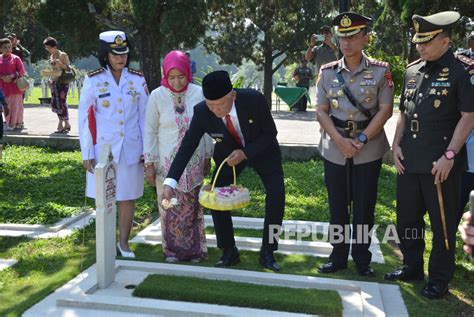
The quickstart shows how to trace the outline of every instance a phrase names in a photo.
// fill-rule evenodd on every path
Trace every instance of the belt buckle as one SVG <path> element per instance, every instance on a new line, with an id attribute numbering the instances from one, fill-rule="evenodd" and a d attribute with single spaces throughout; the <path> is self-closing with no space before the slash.
<path id="1" fill-rule="evenodd" d="M 419 130 L 419 121 L 417 120 L 411 120 L 410 129 L 413 132 L 418 132 Z"/>
<path id="2" fill-rule="evenodd" d="M 351 120 L 347 120 L 346 123 L 346 130 L 353 131 L 355 130 L 356 124 L 355 122 Z"/>

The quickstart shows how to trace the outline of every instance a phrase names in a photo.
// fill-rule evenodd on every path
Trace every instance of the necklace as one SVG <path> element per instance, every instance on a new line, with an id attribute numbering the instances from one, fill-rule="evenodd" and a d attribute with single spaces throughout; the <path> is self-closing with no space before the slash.
<path id="1" fill-rule="evenodd" d="M 170 91 L 172 99 L 173 99 L 175 112 L 179 114 L 183 114 L 185 110 L 185 93 L 175 93 L 171 91 Z"/>

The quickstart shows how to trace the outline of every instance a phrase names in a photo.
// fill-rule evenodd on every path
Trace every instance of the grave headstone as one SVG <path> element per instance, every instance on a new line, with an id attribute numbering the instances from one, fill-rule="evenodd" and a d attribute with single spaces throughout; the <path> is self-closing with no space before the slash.
<path id="1" fill-rule="evenodd" d="M 99 160 L 94 170 L 96 185 L 96 247 L 97 269 L 97 280 L 98 288 L 102 289 L 106 288 L 114 282 L 115 276 L 116 240 L 116 171 L 117 167 L 113 160 L 110 145 L 106 144 L 102 148 Z"/>

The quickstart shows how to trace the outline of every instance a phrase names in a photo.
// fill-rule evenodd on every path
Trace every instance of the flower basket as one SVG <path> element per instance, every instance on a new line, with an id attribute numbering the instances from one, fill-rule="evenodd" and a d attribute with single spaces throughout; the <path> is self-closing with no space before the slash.
<path id="1" fill-rule="evenodd" d="M 250 203 L 250 197 L 249 190 L 241 185 L 236 185 L 236 175 L 235 166 L 232 165 L 234 181 L 232 185 L 223 187 L 215 187 L 216 180 L 223 166 L 227 161 L 226 158 L 219 167 L 215 176 L 212 186 L 207 185 L 202 187 L 199 194 L 199 201 L 202 206 L 213 210 L 226 211 L 238 209 L 245 207 Z"/>

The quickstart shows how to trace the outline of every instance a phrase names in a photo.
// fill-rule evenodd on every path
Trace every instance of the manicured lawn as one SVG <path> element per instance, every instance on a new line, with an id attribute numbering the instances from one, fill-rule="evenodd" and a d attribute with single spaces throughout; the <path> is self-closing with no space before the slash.
<path id="1" fill-rule="evenodd" d="M 34 87 L 32 90 L 30 95 L 25 99 L 24 103 L 26 104 L 30 104 L 39 105 L 40 103 L 39 98 L 43 96 L 42 91 L 40 87 Z M 79 97 L 77 90 L 75 91 L 75 95 L 73 98 L 71 88 L 68 93 L 67 101 L 69 106 L 74 105 L 78 105 L 78 101 Z M 50 98 L 50 92 L 49 94 L 48 92 L 49 96 Z"/>
<path id="2" fill-rule="evenodd" d="M 221 281 L 190 277 L 158 275 L 154 274 L 149 276 L 134 290 L 133 295 L 140 297 L 214 304 L 292 312 L 329 316 L 342 316 L 342 304 L 339 294 L 335 291 L 291 288 L 251 284 L 228 281 Z"/>
<path id="3" fill-rule="evenodd" d="M 84 176 L 79 151 L 59 151 L 30 147 L 7 146 L 4 152 L 3 165 L 0 165 L 0 222 L 53 223 L 64 216 L 79 210 L 84 202 Z M 85 231 L 85 241 L 82 245 L 82 230 L 65 239 L 35 240 L 20 238 L 0 237 L 0 258 L 14 258 L 20 261 L 15 266 L 0 272 L 0 316 L 19 316 L 22 312 L 71 279 L 81 271 L 95 262 L 95 229 L 93 223 Z M 426 300 L 418 294 L 425 283 L 393 283 L 399 285 L 410 315 L 443 316 L 473 316 L 474 280 L 474 265 L 461 250 L 458 238 L 456 271 L 449 295 L 441 300 Z M 329 220 L 326 190 L 323 181 L 323 170 L 321 161 L 310 161 L 300 163 L 284 162 L 287 203 L 286 219 L 325 221 Z M 299 255 L 275 255 L 282 268 L 282 273 L 371 281 L 385 283 L 383 275 L 402 265 L 395 248 L 388 244 L 381 244 L 386 263 L 372 265 L 376 273 L 376 278 L 360 278 L 352 261 L 347 269 L 328 276 L 317 273 L 317 267 L 325 263 L 328 259 Z M 376 223 L 387 225 L 395 222 L 395 171 L 393 167 L 384 165 L 379 183 L 379 196 L 376 211 Z M 263 217 L 264 196 L 262 186 L 254 172 L 246 170 L 238 181 L 252 190 L 252 205 L 234 215 Z M 157 217 L 155 196 L 151 188 L 146 184 L 144 197 L 138 201 L 135 220 L 141 225 L 134 229 L 134 235 Z M 139 261 L 165 262 L 160 246 L 132 245 Z M 258 252 L 241 251 L 241 263 L 232 268 L 259 271 L 264 271 L 258 263 Z M 212 266 L 220 257 L 220 250 L 209 248 L 209 259 L 193 265 Z M 426 263 L 431 248 L 429 239 L 425 256 Z M 88 199 L 88 206 L 93 208 L 93 201 Z M 259 230 L 255 230 L 253 235 L 261 236 Z M 247 235 L 252 231 L 241 231 Z"/>
<path id="4" fill-rule="evenodd" d="M 50 225 L 66 217 L 79 213 L 84 204 L 85 176 L 79 151 L 57 151 L 49 149 L 34 147 L 7 146 L 4 153 L 0 170 L 0 223 L 46 224 Z M 144 212 L 148 214 L 156 208 L 154 203 L 153 192 L 148 186 L 144 198 L 138 202 L 138 213 Z M 88 206 L 94 208 L 93 200 L 88 199 Z"/>

